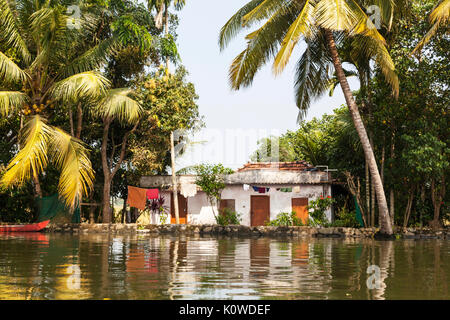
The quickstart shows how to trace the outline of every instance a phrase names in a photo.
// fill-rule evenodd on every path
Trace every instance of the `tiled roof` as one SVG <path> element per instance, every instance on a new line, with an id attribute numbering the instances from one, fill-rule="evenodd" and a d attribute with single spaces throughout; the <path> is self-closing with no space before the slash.
<path id="1" fill-rule="evenodd" d="M 240 172 L 252 170 L 272 170 L 295 171 L 303 171 L 308 168 L 313 168 L 315 167 L 305 161 L 296 161 L 294 162 L 258 162 L 246 163 L 243 167 L 238 169 L 237 172 Z"/>

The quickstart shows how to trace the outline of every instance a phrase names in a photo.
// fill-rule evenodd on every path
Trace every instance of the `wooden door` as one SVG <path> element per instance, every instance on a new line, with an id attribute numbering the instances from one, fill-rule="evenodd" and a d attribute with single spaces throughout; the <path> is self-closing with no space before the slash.
<path id="1" fill-rule="evenodd" d="M 292 198 L 292 211 L 294 211 L 295 212 L 297 217 L 300 218 L 303 224 L 306 224 L 308 217 L 308 208 L 307 210 L 308 202 L 308 198 Z"/>
<path id="2" fill-rule="evenodd" d="M 264 226 L 266 222 L 270 220 L 270 200 L 269 196 L 251 196 L 251 206 L 250 210 L 251 218 L 251 226 Z"/>
<path id="3" fill-rule="evenodd" d="M 180 224 L 187 224 L 187 215 L 188 209 L 187 202 L 187 198 L 186 198 L 180 194 L 178 194 L 178 198 L 179 216 L 179 220 Z M 171 224 L 176 224 L 175 210 L 174 209 L 173 195 L 171 195 Z"/>

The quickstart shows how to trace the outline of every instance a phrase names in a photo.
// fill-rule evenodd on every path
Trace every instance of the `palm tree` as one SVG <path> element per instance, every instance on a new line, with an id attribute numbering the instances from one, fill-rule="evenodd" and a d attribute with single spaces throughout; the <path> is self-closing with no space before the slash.
<path id="1" fill-rule="evenodd" d="M 0 181 L 5 186 L 22 185 L 26 180 L 33 179 L 37 195 L 42 196 L 39 183 L 39 176 L 51 163 L 60 169 L 58 192 L 68 205 L 73 207 L 93 186 L 94 175 L 87 148 L 83 142 L 50 123 L 56 115 L 70 111 L 72 106 L 82 104 L 89 106 L 97 105 L 96 112 L 105 115 L 114 114 L 124 118 L 134 119 L 136 111 L 130 111 L 129 107 L 136 109 L 136 105 L 123 97 L 123 91 L 119 92 L 109 89 L 111 82 L 100 73 L 99 69 L 120 46 L 115 38 L 104 40 L 93 46 L 86 46 L 86 39 L 95 28 L 95 16 L 87 14 L 78 21 L 81 28 L 73 28 L 69 22 L 63 2 L 56 2 L 20 0 L 14 2 L 0 0 L 0 26 L 3 31 L 0 44 L 0 106 L 0 112 L 4 117 L 13 112 L 19 112 L 25 123 L 19 134 L 21 138 L 18 152 L 8 165 L 5 173 Z"/>
<path id="2" fill-rule="evenodd" d="M 155 18 L 155 22 L 158 29 L 164 28 L 165 36 L 169 38 L 169 8 L 172 3 L 174 5 L 176 10 L 181 10 L 185 4 L 185 0 L 148 0 L 148 6 L 149 10 L 156 9 L 157 14 Z M 175 161 L 175 141 L 174 132 L 170 132 L 170 144 L 171 162 L 172 180 L 173 192 L 172 194 L 173 198 L 175 218 L 176 224 L 179 224 L 179 212 L 178 201 L 175 200 L 178 199 L 178 188 L 176 176 Z M 169 66 L 169 57 L 166 57 L 166 69 L 168 74 Z"/>
<path id="3" fill-rule="evenodd" d="M 435 6 L 429 17 L 430 23 L 433 25 L 424 37 L 417 45 L 413 51 L 413 54 L 422 49 L 424 45 L 426 45 L 436 33 L 438 31 L 439 27 L 444 25 L 449 19 L 450 15 L 450 0 L 442 0 Z"/>
<path id="4" fill-rule="evenodd" d="M 164 26 L 166 27 L 166 32 L 167 32 L 169 8 L 172 3 L 176 10 L 181 10 L 185 5 L 185 0 L 148 0 L 148 9 L 152 11 L 154 8 L 156 12 L 155 23 L 157 28 L 160 29 Z"/>
<path id="5" fill-rule="evenodd" d="M 263 22 L 261 27 L 247 35 L 247 48 L 233 60 L 229 73 L 231 87 L 236 90 L 243 86 L 249 86 L 252 82 L 255 74 L 270 59 L 274 58 L 273 69 L 275 74 L 281 73 L 288 62 L 297 43 L 303 38 L 308 45 L 297 65 L 295 88 L 298 107 L 300 111 L 299 118 L 303 117 L 312 100 L 325 92 L 329 88 L 330 70 L 334 70 L 343 92 L 354 124 L 360 138 L 365 156 L 368 160 L 370 172 L 375 186 L 381 220 L 380 233 L 393 234 L 384 190 L 372 148 L 366 131 L 345 75 L 336 44 L 349 37 L 354 39 L 355 51 L 372 58 L 382 71 L 388 83 L 392 86 L 393 94 L 398 95 L 399 86 L 394 64 L 385 46 L 385 40 L 363 10 L 366 1 L 346 0 L 308 0 L 296 1 L 274 0 L 252 0 L 231 17 L 221 30 L 219 40 L 220 49 L 224 49 L 232 38 L 240 31 L 254 24 Z M 379 6 L 382 20 L 390 23 L 394 4 L 389 0 L 380 0 L 375 2 Z"/>

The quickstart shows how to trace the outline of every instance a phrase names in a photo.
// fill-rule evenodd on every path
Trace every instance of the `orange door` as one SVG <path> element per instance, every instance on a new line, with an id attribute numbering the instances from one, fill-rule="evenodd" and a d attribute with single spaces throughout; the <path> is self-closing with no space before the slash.
<path id="1" fill-rule="evenodd" d="M 250 208 L 251 216 L 251 226 L 264 226 L 266 222 L 270 220 L 270 200 L 269 196 L 251 196 L 251 210 Z"/>
<path id="2" fill-rule="evenodd" d="M 187 198 L 186 198 L 180 194 L 178 194 L 178 200 L 179 216 L 179 220 L 180 224 L 187 224 L 187 213 L 188 209 L 187 204 Z M 173 196 L 171 194 L 171 224 L 176 224 L 176 220 L 174 208 Z"/>
<path id="3" fill-rule="evenodd" d="M 294 211 L 295 212 L 297 217 L 301 219 L 301 220 L 305 225 L 308 218 L 308 208 L 307 210 L 308 203 L 308 198 L 292 198 L 292 211 Z"/>

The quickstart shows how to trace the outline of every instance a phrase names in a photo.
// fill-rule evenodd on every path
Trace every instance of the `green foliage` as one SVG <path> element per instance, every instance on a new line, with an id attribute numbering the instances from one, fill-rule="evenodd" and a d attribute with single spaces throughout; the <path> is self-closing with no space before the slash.
<path id="1" fill-rule="evenodd" d="M 222 212 L 219 215 L 215 216 L 215 217 L 217 224 L 224 226 L 229 225 L 240 225 L 241 219 L 242 221 L 241 215 L 235 211 L 230 209 L 231 208 L 224 208 Z"/>
<path id="2" fill-rule="evenodd" d="M 311 224 L 314 225 L 326 226 L 328 223 L 325 212 L 328 208 L 330 208 L 335 201 L 335 200 L 329 196 L 326 198 L 321 197 L 315 200 L 311 200 L 308 205 L 309 219 Z"/>
<path id="3" fill-rule="evenodd" d="M 179 67 L 174 74 L 169 74 L 163 67 L 136 81 L 137 92 L 141 99 L 141 104 L 144 110 L 141 120 L 141 124 L 130 141 L 131 160 L 138 173 L 142 175 L 163 172 L 170 162 L 170 132 L 179 129 L 183 129 L 183 134 L 176 145 L 176 149 L 184 152 L 183 146 L 187 146 L 188 134 L 197 130 L 203 126 L 203 121 L 199 113 L 197 102 L 198 97 L 193 84 L 187 81 L 187 72 L 185 68 Z"/>
<path id="4" fill-rule="evenodd" d="M 347 227 L 356 228 L 360 227 L 360 225 L 356 218 L 356 213 L 353 211 L 348 211 L 344 208 L 341 208 L 337 214 L 335 216 L 335 220 L 331 225 L 331 226 L 336 227 Z"/>
<path id="5" fill-rule="evenodd" d="M 220 203 L 221 195 L 223 189 L 225 188 L 224 177 L 225 174 L 230 174 L 234 171 L 232 169 L 226 168 L 221 164 L 202 164 L 194 167 L 197 177 L 195 183 L 205 192 L 209 202 L 213 207 Z"/>
<path id="6" fill-rule="evenodd" d="M 265 222 L 267 226 L 303 226 L 302 220 L 297 217 L 295 212 L 287 213 L 289 212 L 283 212 L 278 214 L 276 218 L 273 220 Z"/>

